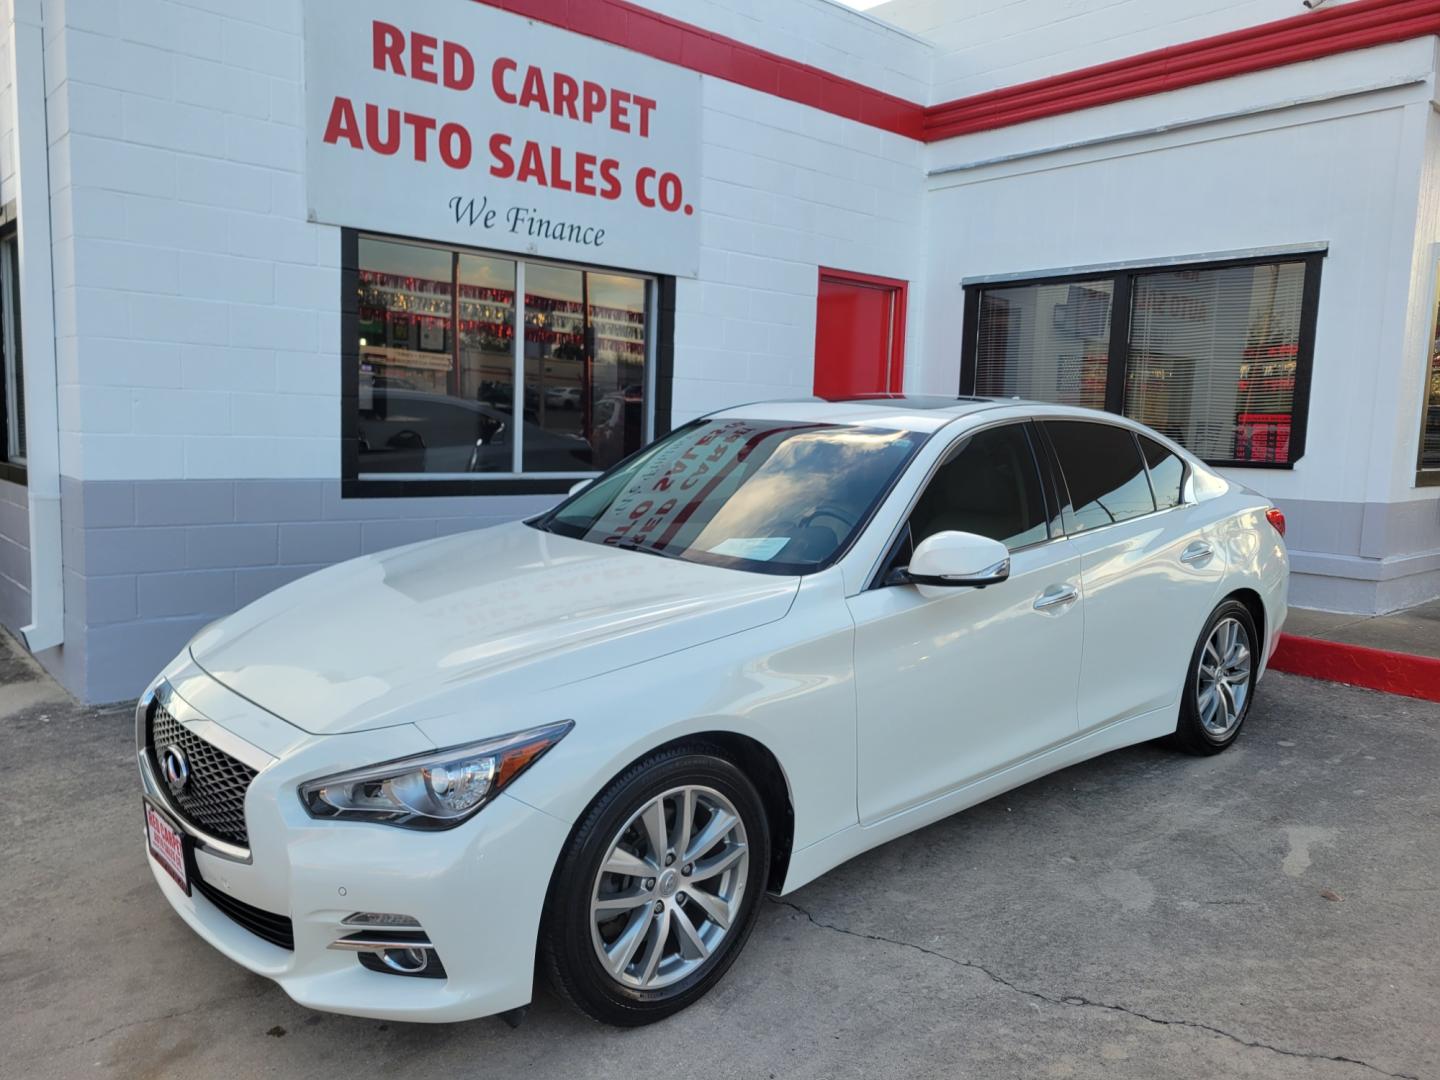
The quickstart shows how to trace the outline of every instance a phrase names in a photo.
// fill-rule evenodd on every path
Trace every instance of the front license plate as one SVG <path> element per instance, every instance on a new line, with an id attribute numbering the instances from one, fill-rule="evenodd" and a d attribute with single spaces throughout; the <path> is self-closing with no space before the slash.
<path id="1" fill-rule="evenodd" d="M 186 866 L 185 835 L 174 825 L 169 817 L 147 800 L 144 805 L 147 841 L 150 854 L 169 874 L 184 891 L 187 896 L 191 893 Z"/>

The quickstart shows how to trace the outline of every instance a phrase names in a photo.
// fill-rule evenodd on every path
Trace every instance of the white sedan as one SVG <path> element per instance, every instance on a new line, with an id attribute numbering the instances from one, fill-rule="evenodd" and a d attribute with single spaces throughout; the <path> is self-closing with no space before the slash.
<path id="1" fill-rule="evenodd" d="M 1215 754 L 1236 740 L 1286 613 L 1288 564 L 1280 512 L 1149 429 L 1108 414 L 1012 401 L 900 398 L 743 406 L 688 423 L 535 519 L 409 546 L 332 567 L 275 592 L 207 629 L 154 681 L 136 711 L 150 866 L 168 902 L 204 940 L 312 1008 L 395 1020 L 452 1021 L 499 1013 L 515 1023 L 530 1001 L 537 962 L 560 994 L 597 1020 L 633 1026 L 671 1015 L 714 987 L 745 944 L 765 892 L 786 894 L 863 851 L 1047 773 L 1125 745 L 1167 736 L 1183 751 Z"/>

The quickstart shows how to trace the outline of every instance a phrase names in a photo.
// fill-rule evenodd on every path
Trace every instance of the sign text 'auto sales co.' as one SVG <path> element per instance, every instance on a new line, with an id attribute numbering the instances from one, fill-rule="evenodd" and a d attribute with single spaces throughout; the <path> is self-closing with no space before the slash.
<path id="1" fill-rule="evenodd" d="M 400 5 L 391 0 L 306 0 L 307 187 L 313 221 L 636 270 L 694 276 L 698 267 L 700 85 L 698 74 L 468 0 L 433 0 L 423 5 Z"/>

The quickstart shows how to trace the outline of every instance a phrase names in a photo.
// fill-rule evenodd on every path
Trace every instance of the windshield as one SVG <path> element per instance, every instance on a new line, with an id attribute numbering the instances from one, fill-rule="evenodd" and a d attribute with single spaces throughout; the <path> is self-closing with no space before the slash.
<path id="1" fill-rule="evenodd" d="M 777 574 L 804 574 L 823 568 L 845 551 L 926 436 L 918 433 L 842 425 L 780 421 L 717 419 L 690 423 L 625 462 L 532 524 L 546 531 L 578 539 L 687 560 Z"/>

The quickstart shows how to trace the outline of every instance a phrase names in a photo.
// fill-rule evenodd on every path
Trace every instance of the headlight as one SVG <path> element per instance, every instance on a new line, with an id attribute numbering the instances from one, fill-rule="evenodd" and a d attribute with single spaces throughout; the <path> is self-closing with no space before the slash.
<path id="1" fill-rule="evenodd" d="M 414 829 L 449 829 L 470 818 L 570 731 L 572 720 L 470 744 L 445 749 L 313 780 L 300 785 L 300 799 L 311 817 L 379 822 Z"/>

